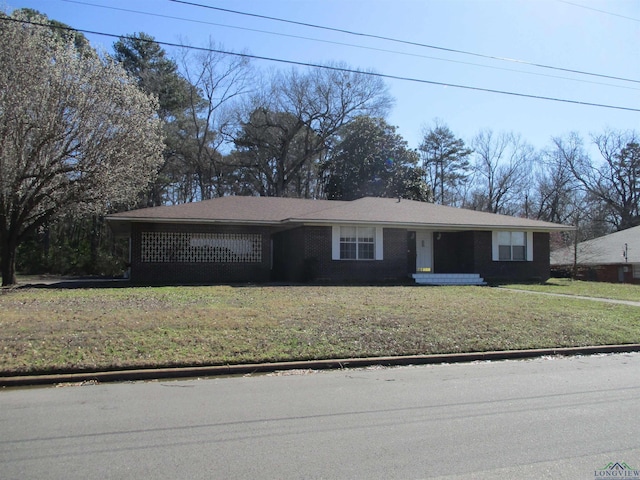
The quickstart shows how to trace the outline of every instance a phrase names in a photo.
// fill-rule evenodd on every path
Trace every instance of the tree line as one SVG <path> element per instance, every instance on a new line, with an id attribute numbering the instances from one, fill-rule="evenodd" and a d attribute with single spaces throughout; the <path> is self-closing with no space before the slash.
<path id="1" fill-rule="evenodd" d="M 191 202 L 229 195 L 251 195 L 350 200 L 364 196 L 392 196 L 579 226 L 581 240 L 640 224 L 640 141 L 635 131 L 605 131 L 588 139 L 597 149 L 596 159 L 587 153 L 589 145 L 577 133 L 556 137 L 543 150 L 537 150 L 516 133 L 481 130 L 465 143 L 440 119 L 424 129 L 420 145 L 411 147 L 386 119 L 394 103 L 383 80 L 367 71 L 356 71 L 342 64 L 330 64 L 323 68 L 261 71 L 243 56 L 223 55 L 212 41 L 206 49 L 181 48 L 172 58 L 152 37 L 142 32 L 120 38 L 109 53 L 98 55 L 80 34 L 73 34 L 31 9 L 15 11 L 12 18 L 36 20 L 53 28 L 4 22 L 0 38 L 4 64 L 12 56 L 13 30 L 46 36 L 47 51 L 32 58 L 45 62 L 57 47 L 76 63 L 104 71 L 113 81 L 135 89 L 114 95 L 115 87 L 107 82 L 96 96 L 97 111 L 107 112 L 110 104 L 121 108 L 102 115 L 102 125 L 111 125 L 109 132 L 129 132 L 118 138 L 121 149 L 106 150 L 108 143 L 100 141 L 80 117 L 59 118 L 59 139 L 47 146 L 66 169 L 56 180 L 68 194 L 74 175 L 84 191 L 96 193 L 90 198 L 54 196 L 33 209 L 41 216 L 13 240 L 7 219 L 15 214 L 8 199 L 36 177 L 46 184 L 49 152 L 40 149 L 21 180 L 6 173 L 26 151 L 33 153 L 38 146 L 27 127 L 14 128 L 7 105 L 20 101 L 3 94 L 0 105 L 2 120 L 0 142 L 29 140 L 22 150 L 0 150 L 2 169 L 0 200 L 0 233 L 3 245 L 11 242 L 22 245 L 16 252 L 18 269 L 67 273 L 115 273 L 122 269 L 122 252 L 127 248 L 110 239 L 102 214 L 134 208 Z M 74 128 L 84 133 L 82 148 L 94 145 L 96 178 L 91 188 L 77 168 L 79 159 L 89 155 L 76 148 L 53 152 Z M 116 117 L 127 118 L 121 106 L 129 98 L 146 99 L 137 123 L 114 127 Z M 3 79 L 6 83 L 24 81 L 16 90 L 24 93 L 37 86 L 28 84 L 29 70 L 40 68 L 33 59 L 21 75 Z M 61 105 L 51 106 L 51 115 L 60 114 Z M 98 184 L 110 191 L 99 192 Z"/>

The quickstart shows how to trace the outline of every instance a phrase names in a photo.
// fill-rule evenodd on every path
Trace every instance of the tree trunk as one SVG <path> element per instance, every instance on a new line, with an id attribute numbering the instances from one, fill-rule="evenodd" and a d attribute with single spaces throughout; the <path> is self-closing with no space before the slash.
<path id="1" fill-rule="evenodd" d="M 578 274 L 578 252 L 579 234 L 578 225 L 576 221 L 576 229 L 574 233 L 573 252 L 573 256 L 572 279 L 576 281 Z"/>
<path id="2" fill-rule="evenodd" d="M 90 240 L 90 260 L 91 264 L 89 268 L 91 273 L 97 273 L 97 267 L 98 253 L 100 241 L 99 237 L 100 233 L 100 227 L 98 222 L 98 218 L 96 215 L 92 215 L 91 221 Z"/>
<path id="3" fill-rule="evenodd" d="M 16 277 L 15 267 L 16 263 L 16 258 L 17 242 L 11 239 L 10 235 L 6 235 L 2 239 L 0 247 L 2 286 L 9 286 L 17 284 Z"/>

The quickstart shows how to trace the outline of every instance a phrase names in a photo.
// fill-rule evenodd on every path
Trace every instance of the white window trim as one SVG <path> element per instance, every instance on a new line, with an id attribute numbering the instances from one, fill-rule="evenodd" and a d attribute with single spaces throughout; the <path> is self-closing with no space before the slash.
<path id="1" fill-rule="evenodd" d="M 499 231 L 492 231 L 492 261 L 510 262 L 517 261 L 519 260 L 499 260 L 499 250 L 498 235 Z M 533 261 L 533 232 L 529 231 L 525 231 L 526 235 L 526 261 Z M 524 231 L 522 230 L 503 230 L 506 231 Z"/>
<path id="2" fill-rule="evenodd" d="M 358 227 L 358 225 L 333 225 L 332 228 L 332 260 L 349 261 L 378 261 L 383 260 L 383 228 L 375 226 L 375 251 L 374 253 L 375 257 L 373 260 L 369 259 L 340 259 L 340 226 L 353 227 Z M 361 227 L 367 227 L 367 225 L 359 225 Z"/>

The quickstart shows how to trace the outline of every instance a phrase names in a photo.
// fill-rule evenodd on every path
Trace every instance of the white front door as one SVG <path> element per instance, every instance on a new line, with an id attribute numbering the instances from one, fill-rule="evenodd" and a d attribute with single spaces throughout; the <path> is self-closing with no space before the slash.
<path id="1" fill-rule="evenodd" d="M 416 233 L 416 272 L 433 272 L 433 232 L 429 230 L 418 230 Z"/>

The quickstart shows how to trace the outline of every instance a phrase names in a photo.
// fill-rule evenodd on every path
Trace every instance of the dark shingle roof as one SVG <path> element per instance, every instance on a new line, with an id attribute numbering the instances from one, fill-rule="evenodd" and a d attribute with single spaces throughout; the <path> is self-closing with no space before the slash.
<path id="1" fill-rule="evenodd" d="M 568 226 L 516 217 L 500 215 L 402 199 L 381 198 L 367 197 L 352 201 L 313 200 L 271 197 L 252 197 L 230 196 L 192 203 L 141 209 L 109 215 L 107 219 L 115 227 L 129 222 L 200 223 L 228 223 L 280 225 L 290 223 L 314 223 L 319 224 L 354 223 L 457 229 L 521 228 L 541 231 L 566 230 L 573 228 Z"/>
<path id="2" fill-rule="evenodd" d="M 329 209 L 325 209 L 296 218 L 302 221 L 309 221 L 318 220 L 326 222 L 346 223 L 355 221 L 359 223 L 393 224 L 438 227 L 444 228 L 448 227 L 467 228 L 486 227 L 507 228 L 514 227 L 544 230 L 566 230 L 566 226 L 522 218 L 476 211 L 416 201 L 385 198 L 366 197 L 350 202 L 344 202 Z"/>
<path id="3" fill-rule="evenodd" d="M 327 208 L 333 207 L 344 202 L 273 197 L 227 196 L 204 201 L 168 206 L 153 207 L 118 213 L 107 217 L 109 220 L 126 219 L 133 221 L 182 221 L 262 223 L 280 223 L 286 219 L 304 215 Z"/>

